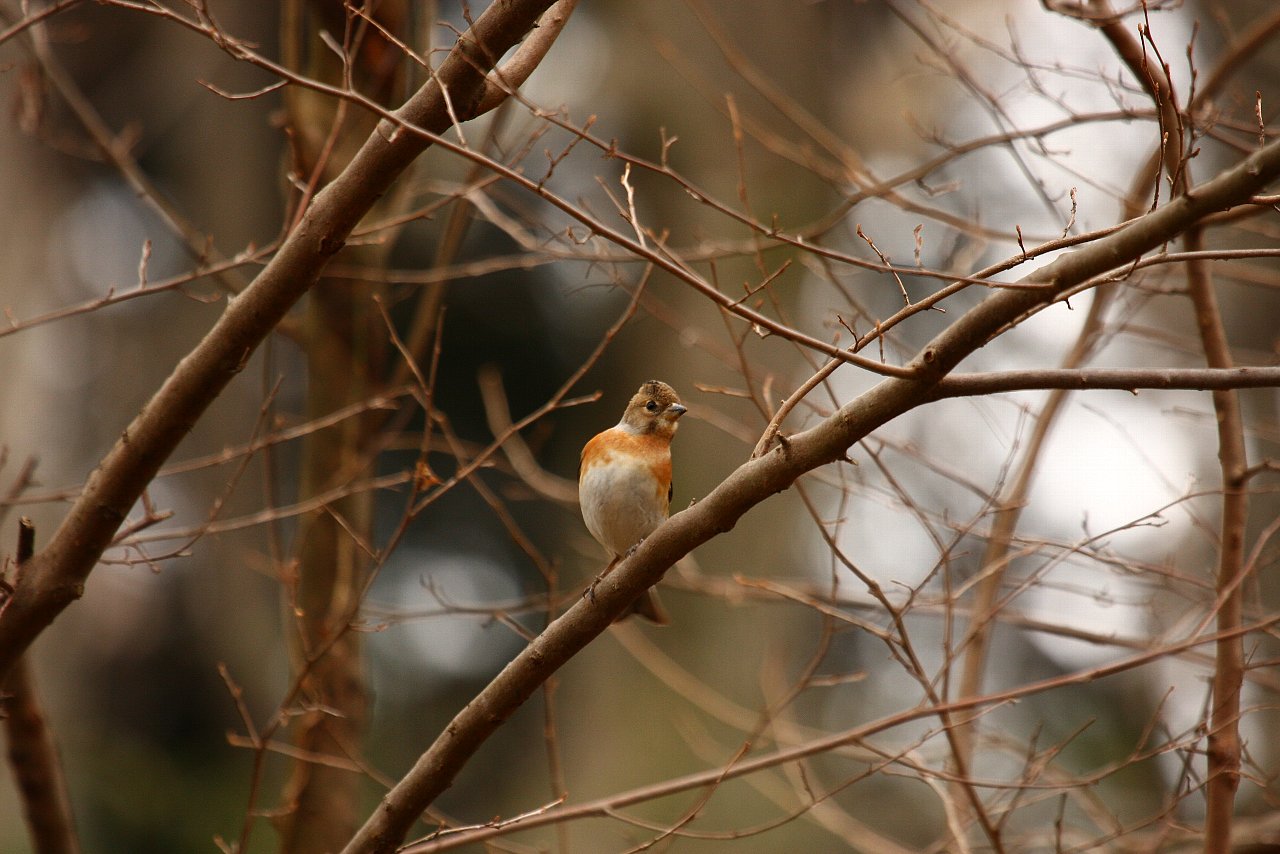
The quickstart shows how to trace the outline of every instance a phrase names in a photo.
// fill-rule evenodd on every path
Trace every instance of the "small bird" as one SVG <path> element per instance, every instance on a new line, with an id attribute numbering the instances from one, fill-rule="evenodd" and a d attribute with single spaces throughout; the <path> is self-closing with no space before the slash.
<path id="1" fill-rule="evenodd" d="M 613 558 L 597 579 L 602 578 L 668 517 L 672 490 L 672 468 L 670 446 L 681 416 L 688 411 L 668 384 L 652 379 L 643 384 L 629 402 L 619 423 L 593 437 L 582 450 L 579 484 L 580 506 L 588 530 Z M 619 619 L 635 613 L 661 626 L 671 621 L 651 588 L 638 598 Z"/>

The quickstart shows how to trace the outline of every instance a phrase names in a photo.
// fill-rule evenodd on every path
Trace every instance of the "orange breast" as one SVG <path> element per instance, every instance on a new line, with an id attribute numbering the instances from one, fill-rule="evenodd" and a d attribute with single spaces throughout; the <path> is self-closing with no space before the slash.
<path id="1" fill-rule="evenodd" d="M 612 428 L 592 438 L 583 449 L 580 477 L 590 468 L 599 465 L 618 465 L 647 468 L 655 482 L 655 497 L 661 501 L 664 509 L 668 506 L 672 474 L 672 467 L 669 440 L 650 434 L 636 435 L 617 428 Z"/>

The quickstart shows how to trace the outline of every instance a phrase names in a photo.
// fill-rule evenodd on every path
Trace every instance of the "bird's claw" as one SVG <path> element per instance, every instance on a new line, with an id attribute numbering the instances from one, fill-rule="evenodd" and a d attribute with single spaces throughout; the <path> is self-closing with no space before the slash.
<path id="1" fill-rule="evenodd" d="M 583 598 L 589 599 L 593 604 L 595 601 L 595 588 L 604 578 L 608 571 L 607 569 L 597 575 L 583 593 Z M 611 563 L 610 568 L 613 568 Z"/>

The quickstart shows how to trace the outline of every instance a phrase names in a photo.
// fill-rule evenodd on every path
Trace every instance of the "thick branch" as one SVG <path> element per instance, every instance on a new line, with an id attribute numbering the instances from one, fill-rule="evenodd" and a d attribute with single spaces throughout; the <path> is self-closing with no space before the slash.
<path id="1" fill-rule="evenodd" d="M 1063 256 L 1023 280 L 1048 286 L 998 291 L 968 312 L 924 348 L 910 366 L 915 378 L 888 378 L 810 430 L 796 435 L 770 452 L 739 467 L 702 501 L 670 518 L 595 587 L 595 598 L 580 601 L 534 640 L 457 715 L 404 778 L 387 795 L 344 853 L 393 851 L 425 809 L 446 789 L 477 748 L 554 672 L 598 635 L 643 591 L 659 581 L 668 568 L 699 545 L 733 528 L 746 512 L 769 497 L 788 488 L 800 475 L 844 458 L 850 447 L 875 429 L 927 399 L 934 386 L 966 356 L 989 341 L 1008 325 L 1070 288 L 1123 265 L 1156 248 L 1210 214 L 1240 204 L 1280 175 L 1280 142 L 1264 148 L 1224 174 L 1091 245 Z"/>
<path id="2" fill-rule="evenodd" d="M 477 107 L 477 114 L 482 114 L 497 108 L 509 95 L 521 86 L 541 63 L 559 35 L 577 5 L 579 0 L 557 0 L 540 19 L 537 27 L 521 44 L 509 59 L 488 75 L 485 92 Z"/>
<path id="3" fill-rule="evenodd" d="M 147 484 L 210 404 L 243 367 L 257 347 L 316 280 L 325 263 L 343 246 L 353 227 L 428 143 L 421 135 L 405 132 L 385 120 L 365 143 L 348 168 L 314 198 L 313 203 L 275 257 L 245 291 L 231 302 L 215 326 L 179 365 L 125 431 L 89 479 L 85 489 L 47 545 L 31 562 L 26 579 L 0 613 L 0 677 L 59 613 L 82 594 L 84 582 Z M 459 120 L 471 119 L 486 88 L 485 75 L 497 59 L 526 34 L 553 0 L 496 0 L 456 43 L 435 77 L 396 112 L 396 119 L 439 134 L 452 125 L 442 86 L 448 89 L 448 103 Z"/>

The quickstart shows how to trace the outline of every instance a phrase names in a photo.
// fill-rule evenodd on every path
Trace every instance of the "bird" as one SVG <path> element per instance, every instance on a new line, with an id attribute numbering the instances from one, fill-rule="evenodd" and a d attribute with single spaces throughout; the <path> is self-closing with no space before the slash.
<path id="1" fill-rule="evenodd" d="M 667 518 L 673 492 L 671 446 L 680 418 L 687 410 L 672 387 L 658 380 L 647 380 L 629 401 L 618 424 L 592 437 L 582 449 L 579 479 L 580 506 L 587 529 L 612 557 L 587 593 Z M 667 625 L 671 620 L 652 589 L 646 590 L 617 620 L 636 614 L 658 625 Z"/>

